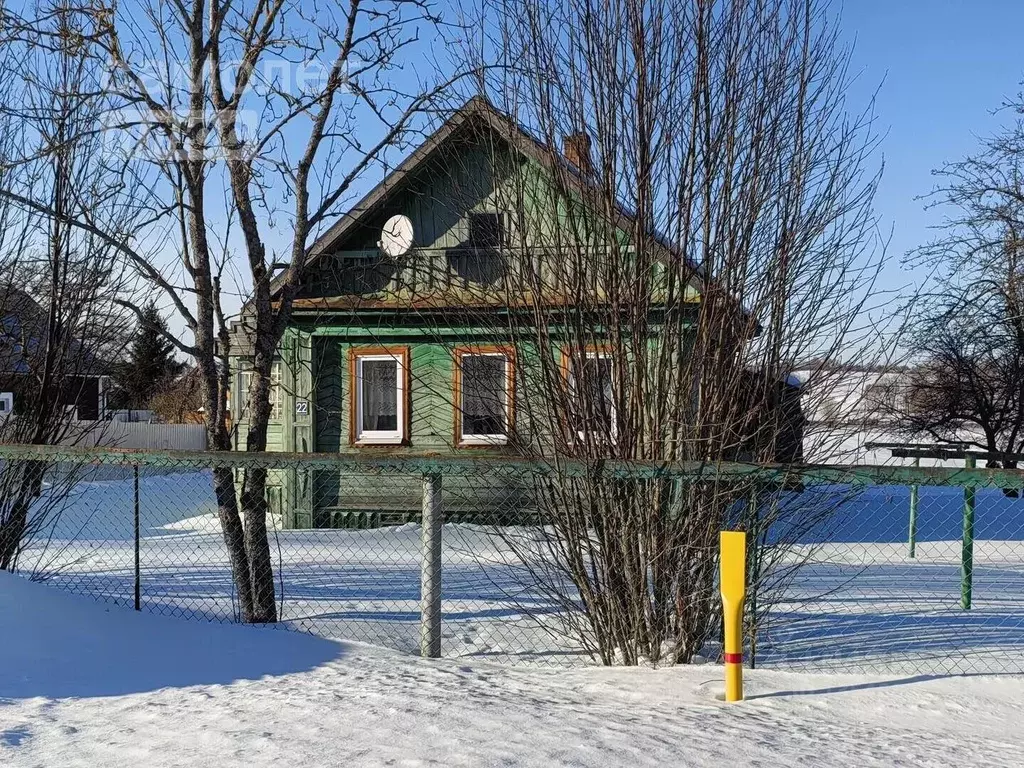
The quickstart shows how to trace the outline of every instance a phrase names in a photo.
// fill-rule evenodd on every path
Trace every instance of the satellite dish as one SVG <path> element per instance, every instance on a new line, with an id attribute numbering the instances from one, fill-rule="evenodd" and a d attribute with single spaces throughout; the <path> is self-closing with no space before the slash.
<path id="1" fill-rule="evenodd" d="M 377 245 L 380 250 L 389 257 L 397 257 L 407 254 L 412 247 L 414 239 L 413 225 L 410 219 L 404 215 L 395 215 L 388 219 L 383 226 L 380 240 Z"/>

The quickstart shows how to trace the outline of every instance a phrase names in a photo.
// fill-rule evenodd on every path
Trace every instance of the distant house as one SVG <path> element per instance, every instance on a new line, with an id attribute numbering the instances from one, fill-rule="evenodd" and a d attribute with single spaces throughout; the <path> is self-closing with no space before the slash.
<path id="1" fill-rule="evenodd" d="M 898 434 L 895 428 L 899 415 L 905 411 L 906 385 L 911 370 L 901 365 L 855 365 L 826 360 L 815 360 L 796 365 L 792 376 L 801 383 L 801 404 L 807 419 L 805 446 L 808 461 L 816 463 L 867 464 L 891 463 L 889 452 L 868 449 L 872 443 L 908 442 L 907 438 Z"/>
<path id="2" fill-rule="evenodd" d="M 905 396 L 906 368 L 893 365 L 849 365 L 827 361 L 814 361 L 796 365 L 793 374 L 803 387 L 803 406 L 811 423 L 838 426 L 886 427 L 902 409 L 902 400 Z"/>
<path id="3" fill-rule="evenodd" d="M 503 454 L 528 425 L 517 415 L 514 367 L 529 364 L 493 334 L 479 326 L 482 314 L 499 318 L 513 306 L 529 307 L 529 297 L 514 297 L 499 289 L 506 270 L 516 269 L 515 260 L 528 251 L 554 285 L 561 256 L 545 243 L 522 243 L 540 228 L 515 226 L 521 216 L 558 222 L 558 213 L 547 208 L 557 196 L 543 193 L 556 161 L 582 166 L 586 144 L 578 134 L 568 138 L 566 158 L 556 158 L 518 126 L 480 98 L 465 105 L 312 246 L 306 275 L 272 373 L 269 450 L 294 452 L 373 453 Z M 287 527 L 375 525 L 412 519 L 421 506 L 419 481 L 410 477 L 358 478 L 317 471 L 312 479 L 281 475 L 271 490 L 271 505 L 283 513 Z M 460 489 L 454 477 L 445 493 L 461 494 L 462 504 L 481 510 L 510 509 L 515 491 L 507 487 Z M 398 214 L 408 218 L 416 235 L 410 252 L 395 258 L 378 247 L 385 224 Z M 232 330 L 232 392 L 248 392 L 249 345 L 243 316 Z M 522 182 L 525 175 L 539 192 L 530 198 L 532 210 L 511 210 L 503 186 Z M 598 342 L 579 353 L 580 364 L 600 370 L 611 362 Z M 232 420 L 243 433 L 246 423 L 245 396 L 232 397 Z M 690 285 L 687 302 L 695 312 L 700 294 Z M 494 157 L 504 160 L 499 171 Z"/>
<path id="4" fill-rule="evenodd" d="M 0 288 L 0 392 L 13 393 L 13 413 L 18 414 L 34 400 L 40 385 L 39 378 L 43 369 L 46 352 L 48 319 L 45 309 L 22 289 L 9 285 Z M 60 360 L 55 367 L 60 373 L 57 389 L 60 404 L 73 411 L 72 418 L 78 421 L 94 421 L 104 418 L 106 413 L 106 395 L 109 388 L 108 366 L 81 342 L 76 340 L 62 345 L 59 351 Z"/>

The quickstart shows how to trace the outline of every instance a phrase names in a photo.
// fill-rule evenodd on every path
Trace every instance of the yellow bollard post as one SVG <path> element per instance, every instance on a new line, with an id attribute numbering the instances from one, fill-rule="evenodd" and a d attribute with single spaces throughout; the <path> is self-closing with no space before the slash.
<path id="1" fill-rule="evenodd" d="M 745 592 L 746 536 L 744 532 L 721 531 L 720 536 L 720 586 L 723 604 L 725 681 L 726 685 L 725 700 L 730 702 L 743 700 L 742 666 L 742 626 Z"/>

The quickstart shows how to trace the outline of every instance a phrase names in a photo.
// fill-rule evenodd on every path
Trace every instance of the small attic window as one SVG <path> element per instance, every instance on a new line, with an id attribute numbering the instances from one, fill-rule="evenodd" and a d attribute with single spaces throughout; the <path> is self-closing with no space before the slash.
<path id="1" fill-rule="evenodd" d="M 497 248 L 505 244 L 504 214 L 494 213 L 470 213 L 469 218 L 469 243 L 472 248 Z"/>

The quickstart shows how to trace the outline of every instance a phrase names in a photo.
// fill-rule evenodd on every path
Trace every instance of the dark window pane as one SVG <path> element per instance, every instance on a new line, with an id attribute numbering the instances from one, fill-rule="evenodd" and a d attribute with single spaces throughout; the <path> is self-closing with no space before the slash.
<path id="1" fill-rule="evenodd" d="M 462 389 L 461 393 L 462 427 L 463 436 L 482 435 L 507 435 L 506 419 L 507 403 L 506 357 L 496 355 L 464 355 L 462 359 Z"/>
<path id="2" fill-rule="evenodd" d="M 398 398 L 397 389 L 398 363 L 393 360 L 362 360 L 361 365 L 361 431 L 396 431 L 398 427 Z"/>
<path id="3" fill-rule="evenodd" d="M 493 213 L 477 213 L 469 215 L 469 237 L 470 245 L 477 248 L 496 248 L 503 244 L 504 236 L 503 218 L 501 214 Z"/>
<path id="4" fill-rule="evenodd" d="M 576 384 L 579 412 L 579 431 L 601 434 L 609 434 L 612 427 L 612 413 L 613 407 L 611 358 L 606 357 L 587 356 L 579 367 L 579 374 Z"/>
<path id="5" fill-rule="evenodd" d="M 74 406 L 77 410 L 77 418 L 81 420 L 98 420 L 99 416 L 98 404 L 99 400 L 99 379 L 92 377 L 68 376 L 62 382 L 59 397 L 61 405 L 68 406 Z"/>

